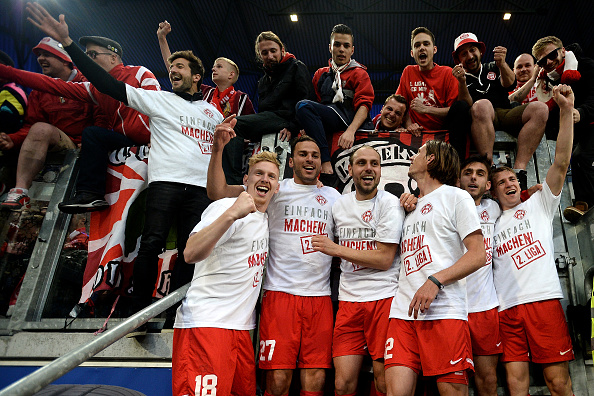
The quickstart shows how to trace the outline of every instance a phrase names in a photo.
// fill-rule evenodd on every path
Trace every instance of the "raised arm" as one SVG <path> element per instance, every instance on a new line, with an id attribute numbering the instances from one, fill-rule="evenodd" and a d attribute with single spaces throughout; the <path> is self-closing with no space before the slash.
<path id="1" fill-rule="evenodd" d="M 515 80 L 515 75 L 509 66 L 506 62 L 505 57 L 506 59 L 507 48 L 500 46 L 496 46 L 493 51 L 494 55 L 494 60 L 496 64 L 500 71 L 500 80 L 503 87 L 510 87 L 514 84 Z"/>
<path id="2" fill-rule="evenodd" d="M 211 156 L 207 173 L 207 195 L 212 200 L 216 200 L 227 197 L 234 197 L 238 196 L 244 191 L 243 186 L 237 185 L 228 185 L 225 176 L 222 165 L 222 156 L 224 147 L 235 135 L 233 128 L 237 122 L 235 115 L 231 115 L 215 127 L 212 150 Z"/>
<path id="3" fill-rule="evenodd" d="M 516 91 L 509 95 L 510 102 L 522 103 L 526 98 L 530 92 L 536 81 L 538 75 L 540 71 L 540 67 L 535 65 L 534 69 L 533 74 L 529 80 L 520 88 Z"/>
<path id="4" fill-rule="evenodd" d="M 452 73 L 458 82 L 458 100 L 466 102 L 469 106 L 472 106 L 473 102 L 472 98 L 468 90 L 466 82 L 466 73 L 462 65 L 463 64 L 458 64 L 452 69 Z"/>
<path id="5" fill-rule="evenodd" d="M 559 133 L 557 139 L 554 161 L 547 173 L 546 180 L 547 184 L 554 195 L 558 195 L 562 189 L 566 174 L 570 161 L 573 143 L 573 129 L 574 125 L 573 120 L 574 96 L 573 92 L 570 86 L 566 85 L 558 85 L 553 88 L 553 98 L 560 109 L 560 118 Z"/>
<path id="6" fill-rule="evenodd" d="M 84 83 L 74 82 L 69 82 L 56 78 L 52 78 L 42 74 L 21 70 L 8 66 L 0 64 L 0 78 L 5 79 L 38 91 L 52 94 L 75 100 L 87 102 L 94 102 Z"/>
<path id="7" fill-rule="evenodd" d="M 159 26 L 157 32 L 158 41 L 162 57 L 166 67 L 166 70 L 169 70 L 170 65 L 168 59 L 170 57 L 171 53 L 166 37 L 171 31 L 171 26 L 168 21 L 164 20 L 166 21 L 159 23 Z"/>
<path id="8" fill-rule="evenodd" d="M 49 36 L 61 42 L 65 49 L 69 54 L 73 61 L 85 76 L 99 91 L 116 99 L 128 105 L 126 93 L 126 84 L 115 79 L 100 66 L 87 56 L 73 41 L 70 37 L 68 28 L 63 13 L 59 17 L 59 21 L 52 17 L 43 6 L 37 3 L 27 3 L 26 7 L 30 16 L 27 18 L 33 25 L 37 27 Z"/>
<path id="9" fill-rule="evenodd" d="M 324 235 L 314 235 L 312 238 L 312 246 L 315 251 L 319 251 L 330 256 L 339 257 L 354 264 L 370 268 L 382 270 L 387 270 L 391 267 L 399 244 L 393 243 L 388 243 L 376 242 L 377 250 L 358 250 L 337 244 Z"/>
<path id="10" fill-rule="evenodd" d="M 212 252 L 220 239 L 236 220 L 240 219 L 257 210 L 252 196 L 244 191 L 237 199 L 232 206 L 228 209 L 212 223 L 189 237 L 183 253 L 186 263 L 195 263 L 206 259 Z"/>

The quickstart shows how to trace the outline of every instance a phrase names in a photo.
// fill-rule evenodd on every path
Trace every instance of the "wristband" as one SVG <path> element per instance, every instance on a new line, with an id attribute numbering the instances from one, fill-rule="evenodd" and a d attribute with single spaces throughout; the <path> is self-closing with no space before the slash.
<path id="1" fill-rule="evenodd" d="M 432 275 L 431 274 L 428 278 L 428 280 L 429 280 L 435 284 L 439 289 L 440 290 L 442 290 L 444 287 L 444 285 Z"/>

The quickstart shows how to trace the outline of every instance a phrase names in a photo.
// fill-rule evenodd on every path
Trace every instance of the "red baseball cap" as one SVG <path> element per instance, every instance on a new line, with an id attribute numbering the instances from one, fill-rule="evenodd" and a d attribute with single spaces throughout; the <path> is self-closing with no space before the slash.
<path id="1" fill-rule="evenodd" d="M 50 37 L 44 37 L 38 44 L 38 45 L 33 48 L 32 51 L 36 56 L 39 56 L 39 50 L 44 50 L 67 62 L 70 62 L 72 65 L 72 60 L 68 53 L 64 50 L 63 45 L 59 42 Z"/>
<path id="2" fill-rule="evenodd" d="M 470 43 L 475 43 L 482 56 L 486 50 L 486 46 L 483 42 L 479 42 L 477 37 L 474 33 L 466 32 L 468 33 L 463 33 L 455 39 L 454 46 L 454 51 L 452 52 L 452 56 L 456 64 L 460 63 L 459 62 L 458 57 L 458 49 L 465 44 Z"/>

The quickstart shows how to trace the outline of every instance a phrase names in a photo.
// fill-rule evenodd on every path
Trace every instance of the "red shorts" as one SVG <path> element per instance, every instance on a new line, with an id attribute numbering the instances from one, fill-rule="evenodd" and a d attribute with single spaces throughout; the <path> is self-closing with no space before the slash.
<path id="1" fill-rule="evenodd" d="M 256 393 L 255 363 L 252 342 L 249 331 L 214 328 L 174 328 L 172 363 L 172 382 L 173 396 L 216 394 L 220 396 L 226 396 L 231 394 L 244 395 L 252 395 Z"/>
<path id="2" fill-rule="evenodd" d="M 500 312 L 500 330 L 504 348 L 501 361 L 505 362 L 524 361 L 531 361 L 537 363 L 554 363 L 573 360 L 574 356 L 572 345 L 564 313 L 559 300 L 546 300 L 518 305 Z"/>
<path id="3" fill-rule="evenodd" d="M 352 302 L 340 301 L 334 329 L 332 352 L 333 357 L 352 355 L 365 355 L 369 353 L 373 360 L 383 359 L 385 338 L 389 322 L 389 314 L 392 301 L 392 297 L 384 299 L 375 301 L 363 302 Z"/>
<path id="4" fill-rule="evenodd" d="M 472 345 L 472 351 L 473 355 L 484 356 L 501 354 L 503 352 L 503 348 L 499 328 L 499 315 L 497 307 L 490 310 L 468 314 L 468 322 Z"/>
<path id="5" fill-rule="evenodd" d="M 403 366 L 411 368 L 418 374 L 422 372 L 424 376 L 441 376 L 451 373 L 460 373 L 467 370 L 474 371 L 472 356 L 470 334 L 467 322 L 462 320 L 447 319 L 439 320 L 414 320 L 391 319 L 386 339 L 384 364 L 386 369 L 392 366 Z"/>
<path id="6" fill-rule="evenodd" d="M 277 369 L 312 368 L 331 368 L 331 352 L 333 317 L 332 303 L 330 296 L 297 296 L 282 292 L 265 290 L 263 296 L 259 330 L 260 340 L 259 367 L 266 370 Z"/>

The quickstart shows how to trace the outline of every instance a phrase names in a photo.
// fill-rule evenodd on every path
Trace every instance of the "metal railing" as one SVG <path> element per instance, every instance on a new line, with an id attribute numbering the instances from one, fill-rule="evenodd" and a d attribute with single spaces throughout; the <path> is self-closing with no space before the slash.
<path id="1" fill-rule="evenodd" d="M 32 395 L 43 388 L 89 359 L 123 337 L 130 332 L 140 326 L 183 299 L 190 285 L 189 283 L 172 292 L 167 296 L 138 312 L 114 328 L 103 333 L 90 343 L 82 346 L 57 359 L 7 387 L 0 391 L 0 396 L 28 396 Z"/>

